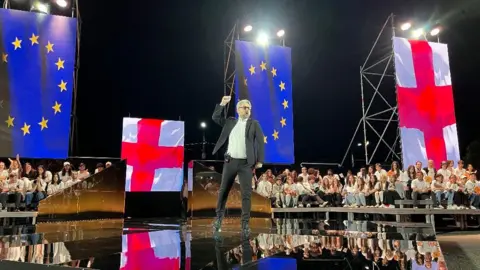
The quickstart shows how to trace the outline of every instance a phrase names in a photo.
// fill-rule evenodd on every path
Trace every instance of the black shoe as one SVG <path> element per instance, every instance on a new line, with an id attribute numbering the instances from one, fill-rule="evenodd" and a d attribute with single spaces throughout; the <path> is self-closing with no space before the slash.
<path id="1" fill-rule="evenodd" d="M 213 222 L 212 226 L 216 233 L 217 232 L 221 232 L 221 226 L 222 220 L 218 218 Z"/>

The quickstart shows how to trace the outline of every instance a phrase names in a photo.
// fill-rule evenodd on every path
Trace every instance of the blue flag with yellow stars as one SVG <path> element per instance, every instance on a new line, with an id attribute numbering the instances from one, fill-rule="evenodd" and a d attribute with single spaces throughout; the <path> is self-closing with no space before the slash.
<path id="1" fill-rule="evenodd" d="M 235 44 L 236 60 L 236 71 L 235 86 L 236 96 L 238 100 L 247 99 L 252 103 L 252 118 L 258 120 L 264 133 L 265 151 L 265 163 L 278 164 L 294 164 L 293 110 L 292 97 L 292 78 L 291 49 L 287 47 L 277 46 L 261 46 L 251 42 L 241 41 L 237 40 Z"/>
<path id="2" fill-rule="evenodd" d="M 0 8 L 0 156 L 11 157 L 17 154 L 23 157 L 36 158 L 64 158 L 68 156 L 73 84 L 74 65 L 76 48 L 76 19 L 62 16 L 55 16 Z"/>

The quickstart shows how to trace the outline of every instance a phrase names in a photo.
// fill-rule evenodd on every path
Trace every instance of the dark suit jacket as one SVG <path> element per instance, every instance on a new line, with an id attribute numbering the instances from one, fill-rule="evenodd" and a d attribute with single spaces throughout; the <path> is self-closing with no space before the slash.
<path id="1" fill-rule="evenodd" d="M 247 119 L 245 138 L 248 164 L 253 165 L 258 162 L 263 163 L 264 161 L 264 135 L 262 130 L 258 121 L 251 119 Z M 230 134 L 236 124 L 238 120 L 234 118 L 229 118 L 225 119 L 222 114 L 224 107 L 217 104 L 213 113 L 212 118 L 213 121 L 223 127 L 221 134 L 217 142 L 213 151 L 213 154 L 217 153 L 222 146 L 228 141 Z"/>

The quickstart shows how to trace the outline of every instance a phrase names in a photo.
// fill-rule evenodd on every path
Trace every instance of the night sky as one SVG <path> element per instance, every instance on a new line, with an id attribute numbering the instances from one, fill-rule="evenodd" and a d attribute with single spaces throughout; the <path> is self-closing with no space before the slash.
<path id="1" fill-rule="evenodd" d="M 440 40 L 449 44 L 450 59 L 460 145 L 463 156 L 468 143 L 480 137 L 476 121 L 470 116 L 478 116 L 478 71 L 480 40 L 477 33 L 480 26 L 480 7 L 478 0 L 346 1 L 315 0 L 229 1 L 225 0 L 183 1 L 114 1 L 80 1 L 80 11 L 83 20 L 78 95 L 79 146 L 73 154 L 79 156 L 103 156 L 118 157 L 120 153 L 122 118 L 126 116 L 146 118 L 181 119 L 186 122 L 186 143 L 200 142 L 203 138 L 198 123 L 208 121 L 207 141 L 215 142 L 221 129 L 210 120 L 215 105 L 223 96 L 223 42 L 237 19 L 242 23 L 252 23 L 257 28 L 277 26 L 286 30 L 286 45 L 292 48 L 293 74 L 293 103 L 295 114 L 295 154 L 297 162 L 306 161 L 337 162 L 341 161 L 361 114 L 359 68 L 363 63 L 382 25 L 390 13 L 396 13 L 398 25 L 407 19 L 433 24 L 439 22 L 445 27 Z M 374 53 L 373 62 L 388 52 L 389 39 L 381 39 L 381 50 Z M 200 148 L 187 149 L 187 158 L 200 158 Z M 385 82 L 388 91 L 395 91 L 391 80 Z M 363 141 L 360 135 L 354 142 Z"/>

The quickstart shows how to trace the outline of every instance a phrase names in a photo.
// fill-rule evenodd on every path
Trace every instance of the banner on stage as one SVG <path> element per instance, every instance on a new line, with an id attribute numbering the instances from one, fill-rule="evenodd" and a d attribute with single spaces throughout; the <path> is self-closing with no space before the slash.
<path id="1" fill-rule="evenodd" d="M 0 9 L 0 140 L 0 157 L 13 157 L 18 154 L 23 158 L 43 158 L 64 159 L 68 157 L 74 74 L 77 23 L 75 18 L 42 14 L 9 9 Z"/>
<path id="2" fill-rule="evenodd" d="M 123 120 L 122 142 L 121 155 L 122 159 L 126 159 L 127 166 L 125 191 L 133 192 L 164 191 L 180 191 L 183 183 L 184 149 L 184 122 L 153 119 L 125 118 Z"/>
<path id="3" fill-rule="evenodd" d="M 252 117 L 259 121 L 264 133 L 265 151 L 265 163 L 284 164 L 291 164 L 295 163 L 294 153 L 293 120 L 292 79 L 291 48 L 280 46 L 262 46 L 255 43 L 237 40 L 235 43 L 236 67 L 235 90 L 237 100 L 248 99 L 252 104 Z"/>
<path id="4" fill-rule="evenodd" d="M 438 166 L 442 161 L 449 160 L 458 161 L 460 156 L 450 70 L 448 48 L 446 44 L 430 42 L 423 40 L 409 40 L 397 37 L 393 39 L 395 59 L 396 82 L 398 103 L 399 123 L 401 134 L 403 165 L 408 166 L 420 161 L 425 165 L 430 158 Z"/>

